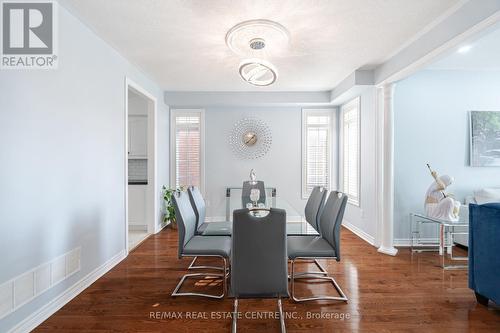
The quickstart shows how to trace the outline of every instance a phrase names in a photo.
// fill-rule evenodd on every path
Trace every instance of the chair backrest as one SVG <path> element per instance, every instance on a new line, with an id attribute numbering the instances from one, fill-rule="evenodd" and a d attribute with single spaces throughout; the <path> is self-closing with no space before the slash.
<path id="1" fill-rule="evenodd" d="M 246 207 L 246 204 L 251 202 L 250 198 L 250 194 L 252 189 L 259 189 L 260 193 L 260 197 L 258 201 L 258 203 L 265 203 L 266 201 L 266 197 L 265 186 L 263 181 L 255 181 L 255 185 L 254 183 L 253 185 L 251 181 L 245 181 L 243 182 L 242 191 L 242 207 Z"/>
<path id="2" fill-rule="evenodd" d="M 341 192 L 335 191 L 331 191 L 325 205 L 320 217 L 320 229 L 319 231 L 322 238 L 326 239 L 331 246 L 335 249 L 338 262 L 340 259 L 340 232 L 345 208 L 347 201 L 347 195 Z"/>
<path id="3" fill-rule="evenodd" d="M 313 188 L 313 189 L 306 204 L 305 209 L 305 218 L 307 222 L 313 226 L 315 230 L 319 232 L 319 219 L 321 215 L 323 209 L 325 198 L 326 200 L 327 191 L 324 187 L 317 186 Z"/>
<path id="4" fill-rule="evenodd" d="M 196 216 L 192 207 L 189 197 L 188 193 L 184 191 L 176 191 L 173 196 L 173 201 L 175 212 L 175 217 L 178 227 L 178 233 L 179 243 L 178 254 L 180 258 L 182 254 L 184 247 L 195 234 L 196 230 Z"/>
<path id="5" fill-rule="evenodd" d="M 205 222 L 206 210 L 206 205 L 200 190 L 197 187 L 191 186 L 188 189 L 189 198 L 194 211 L 196 217 L 196 221 L 195 230 L 198 230 L 199 226 Z"/>
<path id="6" fill-rule="evenodd" d="M 286 242 L 286 214 L 285 210 L 271 208 L 268 214 L 262 217 L 256 217 L 247 209 L 234 210 L 233 215 L 233 225 L 231 259 L 231 294 L 236 297 L 269 297 L 288 296 L 288 272 Z"/>

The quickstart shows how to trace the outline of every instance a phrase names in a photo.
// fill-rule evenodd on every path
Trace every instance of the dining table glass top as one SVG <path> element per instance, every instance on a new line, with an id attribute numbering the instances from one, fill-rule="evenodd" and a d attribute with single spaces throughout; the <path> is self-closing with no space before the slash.
<path id="1" fill-rule="evenodd" d="M 241 188 L 233 187 L 225 198 L 226 208 L 226 216 L 225 221 L 214 221 L 203 223 L 198 230 L 202 235 L 231 235 L 232 227 L 233 211 L 238 209 L 247 208 L 257 217 L 267 213 L 264 209 L 276 208 L 285 210 L 286 214 L 286 225 L 287 235 L 318 235 L 318 233 L 305 219 L 302 214 L 297 211 L 288 201 L 281 197 L 273 195 L 272 191 L 266 191 L 265 199 L 260 197 L 258 201 L 252 203 L 247 199 L 242 198 L 241 192 Z"/>

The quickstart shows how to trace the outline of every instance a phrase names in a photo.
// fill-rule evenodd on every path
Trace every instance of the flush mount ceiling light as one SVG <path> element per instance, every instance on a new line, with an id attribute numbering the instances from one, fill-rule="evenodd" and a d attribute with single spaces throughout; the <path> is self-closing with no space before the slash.
<path id="1" fill-rule="evenodd" d="M 247 58 L 241 62 L 239 68 L 239 73 L 243 80 L 248 83 L 257 86 L 267 86 L 273 84 L 277 78 L 277 70 L 269 61 L 263 60 L 271 56 L 279 55 L 287 49 L 289 44 L 289 33 L 285 27 L 278 23 L 273 21 L 260 19 L 241 22 L 230 29 L 226 35 L 226 45 L 236 54 Z"/>
<path id="2" fill-rule="evenodd" d="M 226 44 L 236 54 L 247 57 L 254 56 L 256 51 L 261 51 L 265 48 L 266 55 L 275 55 L 280 53 L 287 49 L 290 39 L 288 30 L 280 24 L 269 20 L 260 19 L 241 22 L 230 29 L 226 35 Z"/>
<path id="3" fill-rule="evenodd" d="M 239 73 L 243 80 L 253 85 L 258 86 L 267 86 L 272 84 L 276 81 L 277 77 L 277 71 L 275 67 L 270 63 L 266 61 L 259 59 L 248 59 L 241 62 L 239 69 Z"/>

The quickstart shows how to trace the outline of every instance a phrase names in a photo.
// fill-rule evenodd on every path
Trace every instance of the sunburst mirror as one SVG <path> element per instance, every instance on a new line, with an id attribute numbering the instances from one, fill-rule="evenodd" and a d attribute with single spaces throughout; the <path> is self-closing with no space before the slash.
<path id="1" fill-rule="evenodd" d="M 232 129 L 229 138 L 229 143 L 234 153 L 239 157 L 245 159 L 256 159 L 265 155 L 269 150 L 271 146 L 272 140 L 271 130 L 261 119 L 253 117 L 248 117 L 243 119 L 242 119 L 235 124 Z"/>

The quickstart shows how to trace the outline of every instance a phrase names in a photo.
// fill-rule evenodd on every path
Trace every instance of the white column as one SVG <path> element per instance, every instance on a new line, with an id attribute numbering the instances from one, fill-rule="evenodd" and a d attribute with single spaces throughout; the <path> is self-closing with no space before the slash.
<path id="1" fill-rule="evenodd" d="M 382 142 L 383 146 L 379 158 L 383 157 L 382 163 L 378 163 L 382 168 L 380 174 L 382 178 L 380 184 L 381 186 L 379 196 L 381 199 L 380 230 L 380 245 L 378 252 L 390 255 L 396 255 L 398 250 L 393 246 L 394 220 L 394 137 L 394 113 L 393 106 L 394 86 L 393 82 L 382 86 L 382 94 L 383 100 L 380 104 L 382 109 L 378 116 L 382 118 L 381 131 L 382 129 Z"/>

